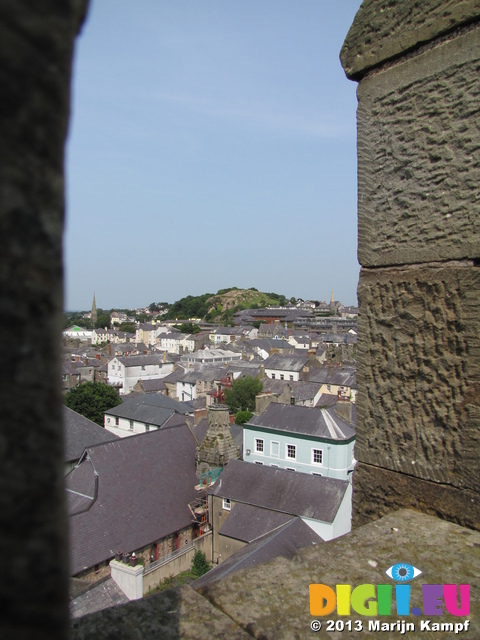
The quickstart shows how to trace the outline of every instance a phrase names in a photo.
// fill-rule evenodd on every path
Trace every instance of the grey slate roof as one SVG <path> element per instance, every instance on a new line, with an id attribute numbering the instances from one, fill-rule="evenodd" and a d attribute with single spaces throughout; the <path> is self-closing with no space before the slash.
<path id="1" fill-rule="evenodd" d="M 352 388 L 357 388 L 356 377 L 356 371 L 354 367 L 344 367 L 346 366 L 339 367 L 327 365 L 322 367 L 312 368 L 309 373 L 309 382 L 318 382 L 321 384 L 332 384 L 342 386 L 348 386 Z"/>
<path id="2" fill-rule="evenodd" d="M 208 492 L 213 495 L 239 502 L 329 523 L 333 523 L 349 483 L 343 480 L 317 476 L 235 460 L 230 460 L 218 479 Z"/>
<path id="3" fill-rule="evenodd" d="M 321 386 L 317 383 L 298 381 L 294 382 L 290 382 L 293 397 L 298 401 L 313 400 L 315 396 L 318 392 Z"/>
<path id="4" fill-rule="evenodd" d="M 94 445 L 119 439 L 118 437 L 107 431 L 102 427 L 90 420 L 69 408 L 64 405 L 63 410 L 64 442 L 64 458 L 66 462 L 71 462 L 80 458 L 85 448 Z"/>
<path id="5" fill-rule="evenodd" d="M 291 520 L 294 516 L 246 504 L 236 503 L 219 531 L 220 534 L 238 540 L 249 543 L 282 526 Z"/>
<path id="6" fill-rule="evenodd" d="M 300 549 L 324 542 L 315 532 L 298 517 L 290 520 L 284 525 L 249 544 L 228 558 L 192 584 L 193 588 L 200 589 L 240 570 L 265 563 L 277 557 L 281 557 L 291 560 Z"/>
<path id="7" fill-rule="evenodd" d="M 182 379 L 182 378 L 185 374 L 185 369 L 179 365 L 176 365 L 174 371 L 161 379 L 165 382 L 164 383 L 176 384 L 176 382 Z"/>
<path id="8" fill-rule="evenodd" d="M 293 353 L 295 347 L 283 339 L 257 338 L 259 339 L 251 340 L 250 342 L 252 346 L 262 349 L 268 352 L 272 349 L 285 350 L 289 351 Z"/>
<path id="9" fill-rule="evenodd" d="M 293 382 L 286 380 L 281 380 L 277 378 L 273 379 L 267 377 L 267 378 L 263 379 L 263 389 L 262 393 L 266 393 L 270 392 L 276 394 L 281 394 L 286 386 L 292 387 Z"/>
<path id="10" fill-rule="evenodd" d="M 165 389 L 166 387 L 164 380 L 164 378 L 156 378 L 152 379 L 144 379 L 139 381 L 143 389 L 146 393 L 157 392 Z"/>
<path id="11" fill-rule="evenodd" d="M 208 430 L 209 425 L 208 420 L 207 418 L 202 418 L 194 427 L 194 432 L 195 436 L 197 439 L 200 445 L 203 441 Z"/>
<path id="12" fill-rule="evenodd" d="M 153 431 L 89 448 L 79 464 L 65 479 L 69 508 L 71 574 L 74 575 L 112 557 L 117 550 L 126 551 L 137 550 L 163 538 L 190 525 L 192 516 L 188 506 L 198 495 L 194 487 L 198 482 L 195 471 L 195 442 L 188 427 L 184 425 L 174 428 Z M 79 513 L 81 505 L 90 509 Z M 92 496 L 90 500 L 83 498 L 80 494 Z"/>
<path id="13" fill-rule="evenodd" d="M 299 372 L 304 368 L 308 361 L 308 356 L 295 355 L 295 354 L 289 355 L 285 355 L 277 353 L 279 354 L 274 354 L 267 358 L 264 362 L 265 369 L 269 369 L 278 370 Z"/>
<path id="14" fill-rule="evenodd" d="M 271 402 L 260 415 L 253 416 L 245 426 L 261 427 L 296 434 L 300 434 L 335 441 L 349 441 L 355 438 L 355 430 L 346 422 L 330 410 Z"/>
<path id="15" fill-rule="evenodd" d="M 180 402 L 162 394 L 140 394 L 134 397 L 125 398 L 121 404 L 106 411 L 104 415 L 119 417 L 131 420 L 134 420 L 157 426 L 162 426 L 167 419 L 174 413 L 184 414 L 193 412 L 192 408 L 188 403 Z"/>
<path id="16" fill-rule="evenodd" d="M 70 604 L 70 614 L 72 618 L 76 618 L 120 604 L 125 604 L 130 601 L 112 578 L 108 578 L 107 580 L 97 584 L 87 591 L 73 599 Z"/>
<path id="17" fill-rule="evenodd" d="M 337 402 L 337 395 L 335 394 L 324 394 L 324 393 L 320 395 L 317 405 L 319 407 L 323 407 L 327 408 L 335 406 Z"/>
<path id="18" fill-rule="evenodd" d="M 117 356 L 118 361 L 127 367 L 139 366 L 143 366 L 155 364 L 165 364 L 164 362 L 163 355 L 147 354 L 148 355 L 128 356 Z"/>

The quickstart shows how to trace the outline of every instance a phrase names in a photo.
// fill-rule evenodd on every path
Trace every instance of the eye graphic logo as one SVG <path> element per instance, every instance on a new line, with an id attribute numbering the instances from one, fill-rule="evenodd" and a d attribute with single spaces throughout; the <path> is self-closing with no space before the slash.
<path id="1" fill-rule="evenodd" d="M 400 583 L 404 583 L 409 582 L 423 573 L 422 571 L 411 565 L 404 563 L 397 563 L 388 568 L 385 572 L 387 576 L 395 581 Z"/>
<path id="2" fill-rule="evenodd" d="M 395 609 L 398 616 L 422 615 L 427 616 L 442 616 L 445 611 L 454 616 L 468 616 L 470 612 L 470 584 L 421 584 L 422 610 L 418 607 L 411 607 L 411 586 L 409 582 L 423 574 L 421 570 L 414 566 L 407 563 L 395 563 L 384 572 L 395 584 L 384 584 L 374 585 L 369 583 L 359 585 L 354 588 L 349 584 L 337 584 L 335 590 L 324 584 L 309 584 L 310 600 L 310 614 L 316 616 L 325 616 L 331 614 L 336 608 L 338 616 L 349 616 L 352 608 L 358 615 L 371 616 L 388 616 L 392 614 L 393 592 L 395 593 Z"/>

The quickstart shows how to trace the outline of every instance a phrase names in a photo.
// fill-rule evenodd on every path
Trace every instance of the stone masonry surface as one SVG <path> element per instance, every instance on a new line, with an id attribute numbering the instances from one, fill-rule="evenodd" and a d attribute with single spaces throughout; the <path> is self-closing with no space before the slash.
<path id="1" fill-rule="evenodd" d="M 341 61 L 348 78 L 357 79 L 373 68 L 379 65 L 457 28 L 479 18 L 479 0 L 423 0 L 419 2 L 411 0 L 364 0 L 348 33 L 341 52 Z"/>
<path id="2" fill-rule="evenodd" d="M 358 461 L 355 470 L 355 488 L 352 507 L 353 516 L 352 527 L 358 527 L 388 513 L 406 507 L 417 510 L 435 516 L 439 515 L 453 522 L 461 523 L 468 527 L 480 529 L 480 502 L 478 492 L 426 480 L 421 480 L 416 477 L 371 465 Z"/>
<path id="3" fill-rule="evenodd" d="M 480 61 L 480 25 L 476 29 L 362 81 L 358 89 L 358 169 L 359 181 L 358 226 L 359 232 L 358 253 L 361 266 L 391 265 L 478 257 L 480 253 L 480 141 L 478 125 Z"/>
<path id="4" fill-rule="evenodd" d="M 362 337 L 359 347 L 358 385 L 364 390 L 357 398 L 358 417 L 366 427 L 358 431 L 354 454 L 358 460 L 425 479 L 478 491 L 480 484 L 478 457 L 480 446 L 480 343 L 480 268 L 460 264 L 455 266 L 362 270 L 358 291 L 362 301 L 362 313 L 359 319 L 359 331 Z"/>
<path id="5" fill-rule="evenodd" d="M 474 528 L 480 528 L 480 480 L 479 457 L 480 431 L 480 131 L 479 122 L 480 66 L 480 1 L 364 1 L 355 19 L 341 54 L 347 74 L 360 80 L 358 88 L 358 256 L 362 267 L 358 289 L 359 310 L 357 355 L 358 413 L 355 455 L 359 462 L 353 476 L 353 523 L 355 527 L 400 507 L 416 508 Z"/>

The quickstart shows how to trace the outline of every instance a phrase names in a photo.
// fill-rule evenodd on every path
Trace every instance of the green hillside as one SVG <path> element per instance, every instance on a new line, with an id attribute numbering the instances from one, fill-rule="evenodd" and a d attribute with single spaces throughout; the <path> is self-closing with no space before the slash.
<path id="1" fill-rule="evenodd" d="M 208 322 L 216 322 L 226 324 L 232 323 L 233 314 L 239 310 L 251 308 L 261 308 L 270 305 L 285 305 L 288 301 L 282 294 L 260 292 L 254 288 L 246 289 L 240 289 L 233 287 L 229 289 L 221 289 L 215 294 L 208 293 L 198 296 L 187 296 L 171 305 L 165 318 L 182 320 L 192 318 L 199 318 Z"/>

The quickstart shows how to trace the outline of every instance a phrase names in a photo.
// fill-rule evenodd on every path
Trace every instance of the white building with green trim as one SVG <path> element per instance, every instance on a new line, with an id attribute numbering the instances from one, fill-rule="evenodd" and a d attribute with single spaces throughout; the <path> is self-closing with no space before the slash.
<path id="1" fill-rule="evenodd" d="M 277 403 L 272 403 L 259 415 L 254 416 L 244 425 L 243 436 L 243 460 L 258 465 L 265 465 L 315 475 L 348 480 L 355 466 L 354 454 L 355 432 L 354 426 L 346 422 L 336 414 L 334 409 L 322 409 Z"/>

